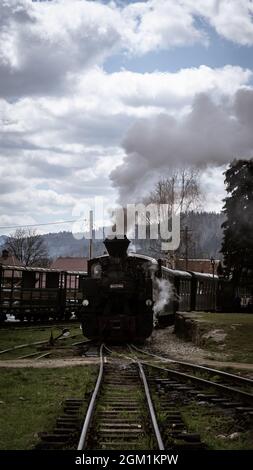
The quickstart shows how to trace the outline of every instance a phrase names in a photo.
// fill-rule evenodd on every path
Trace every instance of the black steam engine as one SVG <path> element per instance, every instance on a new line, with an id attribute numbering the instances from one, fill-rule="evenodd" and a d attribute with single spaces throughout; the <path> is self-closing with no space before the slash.
<path id="1" fill-rule="evenodd" d="M 79 312 L 83 330 L 85 336 L 92 339 L 103 339 L 115 341 L 141 341 L 150 336 L 153 328 L 153 304 L 151 258 L 135 255 L 127 255 L 127 249 L 130 242 L 125 236 L 124 239 L 107 239 L 103 242 L 109 254 L 91 259 L 88 263 L 88 274 L 80 279 L 80 286 L 83 296 L 82 306 Z"/>

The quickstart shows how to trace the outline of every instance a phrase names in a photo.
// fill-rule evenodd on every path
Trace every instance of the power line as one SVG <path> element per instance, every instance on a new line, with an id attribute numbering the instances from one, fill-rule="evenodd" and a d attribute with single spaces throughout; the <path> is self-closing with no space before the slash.
<path id="1" fill-rule="evenodd" d="M 4 226 L 0 226 L 0 229 L 8 229 L 23 228 L 38 227 L 42 226 L 55 225 L 69 223 L 73 223 L 79 220 L 80 219 L 75 219 L 77 220 L 69 220 L 54 222 L 43 223 L 37 224 L 30 224 L 20 225 Z"/>

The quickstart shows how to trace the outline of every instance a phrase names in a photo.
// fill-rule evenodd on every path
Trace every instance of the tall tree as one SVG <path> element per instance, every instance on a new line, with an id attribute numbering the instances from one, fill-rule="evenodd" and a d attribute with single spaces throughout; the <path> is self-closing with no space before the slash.
<path id="1" fill-rule="evenodd" d="M 225 204 L 223 209 L 226 219 L 222 226 L 224 230 L 224 236 L 221 250 L 223 254 L 226 275 L 232 279 L 235 285 L 246 280 L 253 277 L 253 159 L 249 160 L 238 160 L 233 162 L 225 173 L 225 178 L 226 188 L 228 195 L 225 199 Z"/>
<path id="2" fill-rule="evenodd" d="M 44 241 L 42 236 L 36 233 L 36 230 L 17 229 L 14 234 L 10 235 L 7 240 L 5 244 L 5 248 L 11 252 L 16 258 L 26 266 L 30 266 L 47 267 L 49 264 L 49 260 L 47 247 Z"/>

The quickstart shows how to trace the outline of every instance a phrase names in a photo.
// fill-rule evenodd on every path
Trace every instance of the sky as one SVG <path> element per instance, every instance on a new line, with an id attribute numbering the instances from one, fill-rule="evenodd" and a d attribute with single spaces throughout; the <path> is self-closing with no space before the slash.
<path id="1" fill-rule="evenodd" d="M 225 194 L 223 171 L 234 158 L 253 158 L 253 2 L 249 0 L 149 0 L 145 1 L 27 0 L 1 0 L 0 9 L 0 234 L 11 232 L 10 226 L 72 220 L 82 213 L 82 206 L 93 201 L 95 197 L 103 197 L 106 204 L 139 202 L 153 187 L 155 180 L 170 174 L 174 168 L 193 167 L 201 171 L 201 185 L 204 196 L 203 209 L 221 211 Z M 66 224 L 39 227 L 44 232 L 70 229 L 72 225 Z"/>

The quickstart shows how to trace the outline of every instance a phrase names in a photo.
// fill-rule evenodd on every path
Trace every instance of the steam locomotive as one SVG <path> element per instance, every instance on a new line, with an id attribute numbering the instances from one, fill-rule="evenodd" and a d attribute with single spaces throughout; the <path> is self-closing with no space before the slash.
<path id="1" fill-rule="evenodd" d="M 82 305 L 79 314 L 85 336 L 92 339 L 119 341 L 142 341 L 152 333 L 153 327 L 153 295 L 152 270 L 153 262 L 157 264 L 152 258 L 126 253 L 130 242 L 125 236 L 123 239 L 107 239 L 103 242 L 109 254 L 91 259 L 88 263 L 88 274 L 80 279 L 80 287 L 83 293 Z"/>

